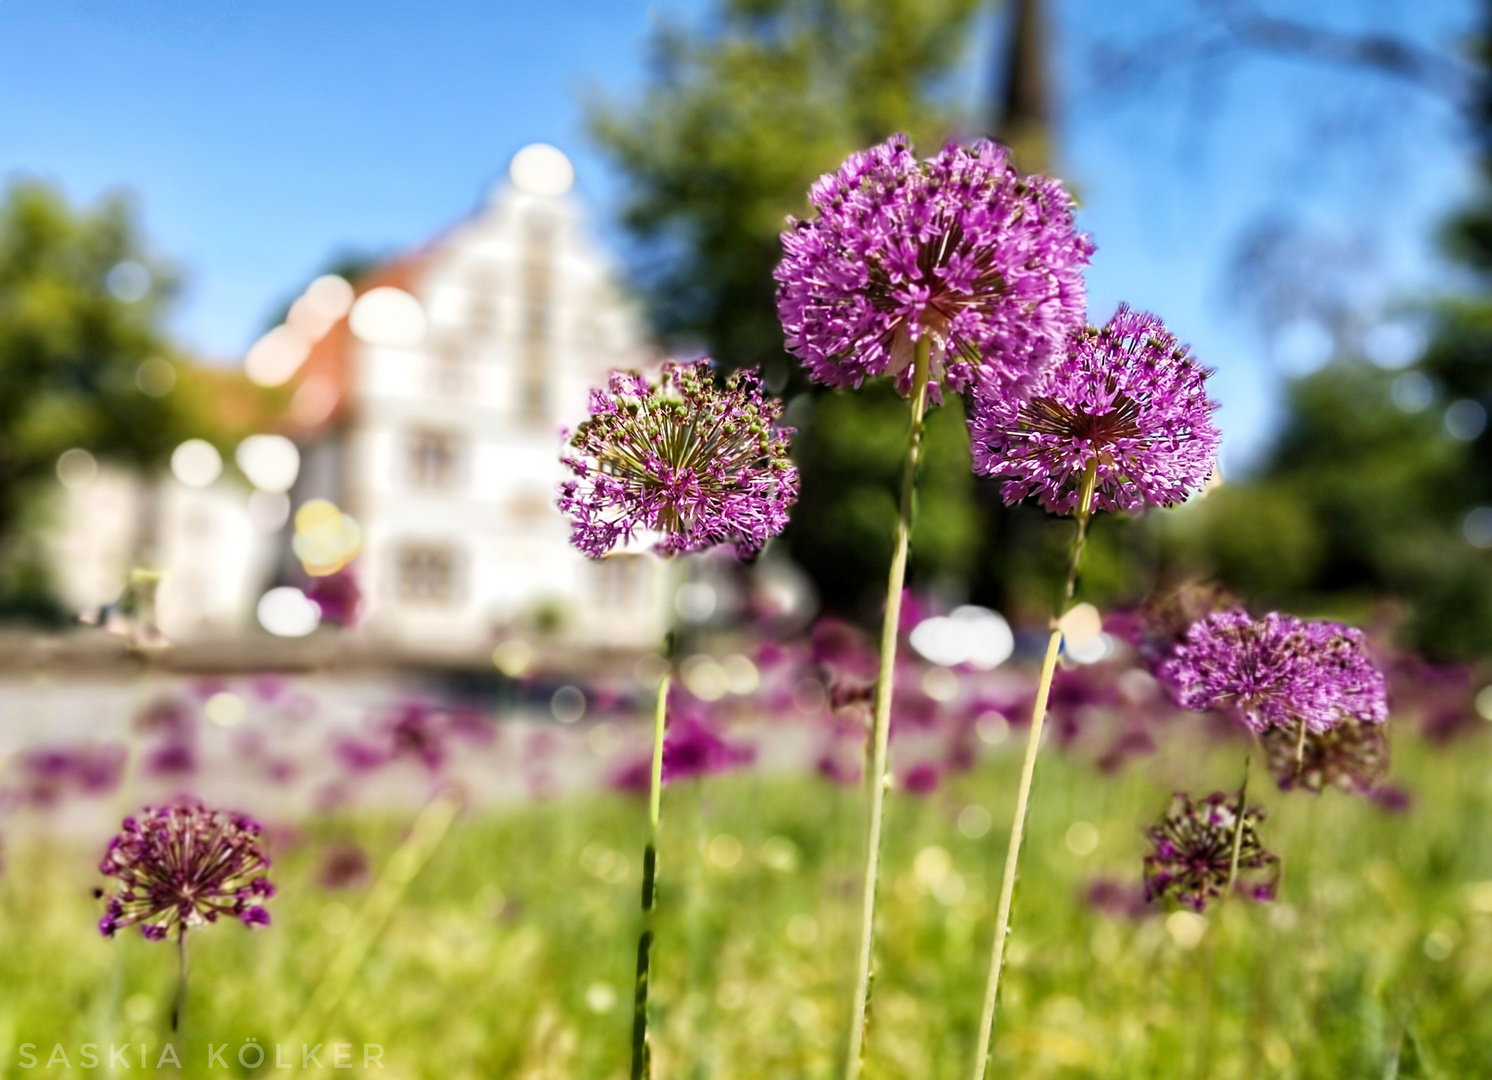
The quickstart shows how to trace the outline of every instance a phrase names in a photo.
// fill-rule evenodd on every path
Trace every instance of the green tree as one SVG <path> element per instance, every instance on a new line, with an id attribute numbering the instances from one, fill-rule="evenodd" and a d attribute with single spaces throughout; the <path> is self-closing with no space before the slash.
<path id="1" fill-rule="evenodd" d="M 967 125 L 952 92 L 980 0 L 724 0 L 706 32 L 667 26 L 654 35 L 654 76 L 639 101 L 594 103 L 592 130 L 629 182 L 623 222 L 639 242 L 638 262 L 658 331 L 679 346 L 702 345 L 725 366 L 759 365 L 771 387 L 793 398 L 788 418 L 800 428 L 795 454 L 804 472 L 803 497 L 787 536 L 791 551 L 835 606 L 854 607 L 866 582 L 880 582 L 889 553 L 906 411 L 886 386 L 851 394 L 809 388 L 783 346 L 771 274 L 780 256 L 779 235 L 789 214 L 806 214 L 808 186 L 852 152 L 904 131 L 924 149 L 935 147 Z M 931 415 L 913 548 L 913 577 L 924 585 L 989 577 L 992 501 L 970 475 L 968 441 L 955 400 Z"/>
<path id="2" fill-rule="evenodd" d="M 59 454 L 76 446 L 99 457 L 142 467 L 160 461 L 191 427 L 179 391 L 169 391 L 144 363 L 173 356 L 160 323 L 177 284 L 170 266 L 149 254 L 131 203 L 122 196 L 109 196 L 92 208 L 74 209 L 57 190 L 35 180 L 13 183 L 0 202 L 0 552 L 5 558 L 4 592 L 34 597 L 38 587 L 34 563 L 16 546 L 22 523 L 34 512 L 33 494 L 53 476 Z"/>

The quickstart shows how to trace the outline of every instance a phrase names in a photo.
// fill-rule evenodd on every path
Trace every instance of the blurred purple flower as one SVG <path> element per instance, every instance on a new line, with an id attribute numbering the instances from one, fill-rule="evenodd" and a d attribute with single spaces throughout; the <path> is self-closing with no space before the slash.
<path id="1" fill-rule="evenodd" d="M 259 841 L 261 826 L 243 815 L 205 809 L 198 804 L 145 809 L 139 818 L 125 818 L 122 831 L 110 843 L 99 870 L 121 883 L 110 896 L 98 929 L 110 938 L 121 928 L 136 924 L 147 939 L 162 940 L 173 930 L 183 935 L 188 927 L 214 922 L 222 915 L 237 917 L 247 925 L 268 924 L 270 918 L 260 901 L 273 895 L 274 889 L 264 872 L 270 865 Z"/>
<path id="2" fill-rule="evenodd" d="M 663 752 L 663 778 L 666 783 L 734 770 L 755 760 L 756 749 L 748 745 L 728 742 L 717 734 L 700 718 L 686 714 L 670 720 Z"/>
<path id="3" fill-rule="evenodd" d="M 194 707 L 174 696 L 164 696 L 152 700 L 137 712 L 132 721 L 133 730 L 143 735 L 164 734 L 181 734 L 192 730 L 195 725 L 196 711 Z"/>
<path id="4" fill-rule="evenodd" d="M 910 794 L 924 797 L 935 793 L 942 781 L 942 771 L 936 764 L 929 762 L 920 762 L 910 767 L 902 777 L 901 786 Z"/>
<path id="5" fill-rule="evenodd" d="M 1385 679 L 1368 657 L 1360 630 L 1329 622 L 1306 622 L 1289 615 L 1274 612 L 1256 621 L 1240 608 L 1210 614 L 1192 625 L 1185 640 L 1156 672 L 1181 707 L 1195 711 L 1219 710 L 1259 734 L 1276 727 L 1291 732 L 1324 732 L 1345 718 L 1381 725 L 1388 717 Z"/>
<path id="6" fill-rule="evenodd" d="M 351 567 L 345 567 L 330 575 L 312 578 L 306 589 L 306 596 L 319 608 L 322 621 L 343 627 L 353 626 L 359 613 L 363 596 Z"/>
<path id="7" fill-rule="evenodd" d="M 763 396 L 756 372 L 735 372 L 718 388 L 708 359 L 689 364 L 665 363 L 657 385 L 636 373 L 612 372 L 607 389 L 592 391 L 589 416 L 572 435 L 562 462 L 577 479 L 562 482 L 557 506 L 570 519 L 572 544 L 590 557 L 602 557 L 643 529 L 663 534 L 655 549 L 665 555 L 702 551 L 720 544 L 731 544 L 739 558 L 751 557 L 788 523 L 787 509 L 798 499 L 798 472 L 787 455 L 792 430 L 774 427 L 782 408 L 780 401 Z"/>
<path id="8" fill-rule="evenodd" d="M 1212 583 L 1187 582 L 1175 588 L 1152 595 L 1140 608 L 1108 614 L 1104 620 L 1105 631 L 1130 644 L 1151 669 L 1168 660 L 1176 647 L 1184 642 L 1193 623 L 1214 612 L 1240 608 L 1240 602 L 1223 587 Z"/>
<path id="9" fill-rule="evenodd" d="M 1099 877 L 1091 880 L 1084 890 L 1083 897 L 1088 906 L 1100 913 L 1115 918 L 1137 920 L 1155 911 L 1143 884 L 1106 877 Z"/>
<path id="10" fill-rule="evenodd" d="M 1169 809 L 1160 822 L 1145 833 L 1153 851 L 1144 860 L 1146 900 L 1167 899 L 1200 913 L 1209 901 L 1221 896 L 1228 885 L 1239 810 L 1237 796 L 1217 793 L 1196 801 L 1186 794 L 1177 792 Z M 1273 900 L 1279 879 L 1279 859 L 1261 846 L 1257 828 L 1265 817 L 1263 809 L 1250 806 L 1244 813 L 1235 887 L 1254 899 Z"/>
<path id="11" fill-rule="evenodd" d="M 110 793 L 116 789 L 122 777 L 127 754 L 123 746 L 108 744 L 41 748 L 20 752 L 15 764 L 19 798 L 34 806 L 52 806 L 69 796 L 92 797 Z"/>
<path id="12" fill-rule="evenodd" d="M 1115 680 L 1117 673 L 1111 664 L 1058 668 L 1054 674 L 1048 701 L 1048 716 L 1058 746 L 1067 746 L 1077 737 L 1090 710 L 1112 709 L 1122 702 Z M 1031 708 L 1022 710 L 1028 721 Z"/>
<path id="13" fill-rule="evenodd" d="M 1124 727 L 1106 751 L 1097 759 L 1096 764 L 1100 771 L 1106 774 L 1116 773 L 1133 759 L 1150 755 L 1155 752 L 1156 746 L 1153 736 L 1140 724 L 1132 722 Z"/>
<path id="14" fill-rule="evenodd" d="M 1074 229 L 1072 200 L 1060 182 L 1041 176 L 1020 176 L 1010 163 L 1007 148 L 982 140 L 967 149 L 951 143 L 931 159 L 919 161 L 905 136 L 898 136 L 849 157 L 836 173 L 824 175 L 810 188 L 813 220 L 790 219 L 782 238 L 784 256 L 776 270 L 778 311 L 789 351 L 799 357 L 812 380 L 831 386 L 858 386 L 865 378 L 892 375 L 902 393 L 909 392 L 914 342 L 930 335 L 933 395 L 942 384 L 957 393 L 976 383 L 988 395 L 1021 394 L 1059 354 L 1067 334 L 1083 324 L 1085 299 L 1082 271 L 1094 249 L 1090 239 Z"/>
<path id="15" fill-rule="evenodd" d="M 685 713 L 669 720 L 663 751 L 662 776 L 665 784 L 733 770 L 755 761 L 756 749 L 750 745 L 729 742 L 720 736 L 702 718 Z M 614 789 L 645 795 L 650 787 L 651 757 L 642 757 L 629 762 L 611 776 L 610 784 Z"/>
<path id="16" fill-rule="evenodd" d="M 367 857 L 362 848 L 354 843 L 329 844 L 323 854 L 319 874 L 320 883 L 324 888 L 333 889 L 348 888 L 365 884 L 369 876 L 369 865 Z"/>
<path id="17" fill-rule="evenodd" d="M 1093 509 L 1131 512 L 1179 503 L 1205 484 L 1214 471 L 1220 435 L 1211 418 L 1217 404 L 1207 397 L 1205 383 L 1210 370 L 1196 363 L 1157 317 L 1121 306 L 1103 330 L 1085 329 L 1070 337 L 1065 354 L 1036 384 L 1027 400 L 1005 395 L 976 395 L 969 419 L 975 472 L 1007 479 L 1001 490 L 1004 501 L 1012 505 L 1034 494 L 1043 509 L 1063 515 L 1077 507 L 1084 471 L 1091 465 L 1097 469 Z"/>
<path id="18" fill-rule="evenodd" d="M 145 773 L 159 777 L 182 776 L 195 772 L 199 764 L 197 743 L 194 736 L 186 737 L 173 737 L 146 751 L 143 760 Z"/>
<path id="19" fill-rule="evenodd" d="M 816 622 L 810 636 L 810 649 L 813 662 L 837 677 L 852 676 L 862 680 L 875 678 L 878 666 L 878 658 L 862 631 L 850 624 L 832 617 L 825 617 Z"/>
<path id="20" fill-rule="evenodd" d="M 1296 734 L 1277 727 L 1268 729 L 1261 738 L 1267 757 L 1267 763 L 1281 790 L 1299 789 L 1319 794 L 1328 786 L 1348 793 L 1371 794 L 1389 767 L 1389 747 L 1383 723 L 1366 723 L 1348 716 L 1324 732 L 1307 732 L 1298 761 Z"/>
<path id="21" fill-rule="evenodd" d="M 1405 813 L 1411 808 L 1412 798 L 1409 792 L 1402 788 L 1395 785 L 1384 785 L 1374 788 L 1369 794 L 1369 798 L 1381 808 L 1390 813 Z"/>
<path id="22" fill-rule="evenodd" d="M 847 761 L 831 747 L 821 755 L 816 765 L 816 770 L 820 776 L 834 783 L 846 786 L 855 786 L 860 783 L 862 774 L 861 765 Z"/>

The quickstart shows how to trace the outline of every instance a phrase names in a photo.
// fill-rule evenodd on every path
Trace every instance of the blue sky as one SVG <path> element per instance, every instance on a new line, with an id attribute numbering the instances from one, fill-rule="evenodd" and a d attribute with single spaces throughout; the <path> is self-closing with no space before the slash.
<path id="1" fill-rule="evenodd" d="M 393 250 L 419 242 L 471 209 L 517 148 L 535 140 L 554 142 L 576 158 L 581 188 L 605 222 L 617 198 L 618 183 L 584 139 L 580 100 L 590 88 L 625 93 L 641 84 L 652 9 L 688 20 L 708 11 L 708 0 L 551 0 L 544 4 L 450 0 L 442 5 L 342 0 L 233 4 L 209 0 L 0 0 L 0 175 L 26 173 L 58 180 L 77 201 L 122 185 L 138 194 L 151 237 L 186 271 L 188 287 L 175 323 L 182 341 L 214 358 L 241 356 L 278 304 L 337 250 Z M 1180 52 L 1164 56 L 1155 87 L 1114 89 L 1097 81 L 1096 45 L 1144 42 L 1197 21 L 1192 0 L 1055 0 L 1058 74 L 1064 109 L 1060 166 L 1084 198 L 1083 222 L 1100 246 L 1089 280 L 1094 318 L 1104 318 L 1121 298 L 1161 313 L 1217 372 L 1230 466 L 1242 465 L 1267 439 L 1280 381 L 1264 341 L 1223 290 L 1224 270 L 1243 232 L 1266 216 L 1287 217 L 1320 237 L 1366 241 L 1353 285 L 1369 302 L 1417 295 L 1439 278 L 1427 235 L 1470 186 L 1466 143 L 1447 104 L 1381 76 L 1256 55 L 1202 62 Z M 1460 46 L 1477 13 L 1471 0 L 1324 0 L 1309 17 L 1344 30 L 1368 25 L 1448 50 Z M 976 44 L 966 83 L 978 91 L 987 83 L 992 39 Z"/>

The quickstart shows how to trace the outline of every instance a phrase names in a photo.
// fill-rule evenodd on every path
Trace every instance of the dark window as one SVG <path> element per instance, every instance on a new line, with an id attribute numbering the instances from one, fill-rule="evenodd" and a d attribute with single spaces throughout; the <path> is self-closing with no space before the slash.
<path id="1" fill-rule="evenodd" d="M 411 486 L 428 489 L 449 489 L 455 486 L 458 479 L 459 456 L 457 438 L 449 432 L 427 429 L 413 431 L 409 437 L 407 471 Z"/>
<path id="2" fill-rule="evenodd" d="M 398 594 L 401 600 L 412 603 L 449 604 L 456 598 L 456 557 L 449 545 L 429 543 L 406 543 L 398 550 Z"/>

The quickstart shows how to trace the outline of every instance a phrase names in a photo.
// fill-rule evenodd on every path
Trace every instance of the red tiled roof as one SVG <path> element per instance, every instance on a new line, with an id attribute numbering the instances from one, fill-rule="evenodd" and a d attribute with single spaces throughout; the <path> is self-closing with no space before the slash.
<path id="1" fill-rule="evenodd" d="M 313 345 L 305 361 L 289 382 L 290 396 L 279 426 L 283 433 L 294 439 L 306 439 L 341 425 L 348 419 L 352 406 L 353 354 L 358 342 L 351 332 L 348 317 L 344 315 Z M 411 291 L 423 275 L 429 260 L 428 251 L 419 251 L 396 259 L 359 279 L 354 288 L 357 296 L 379 287 L 394 287 Z"/>

